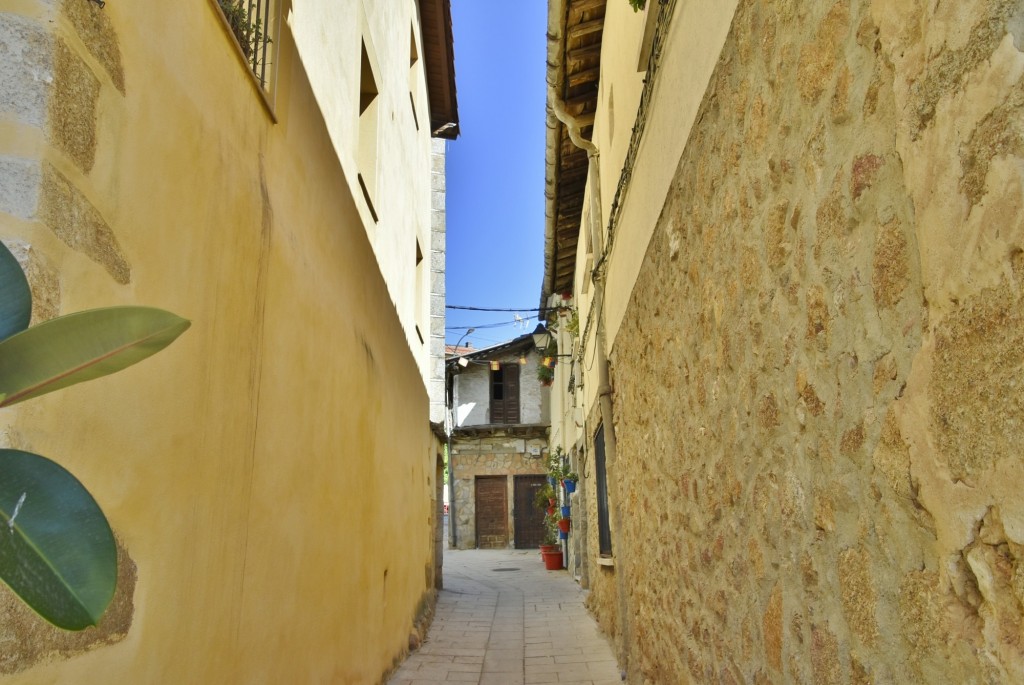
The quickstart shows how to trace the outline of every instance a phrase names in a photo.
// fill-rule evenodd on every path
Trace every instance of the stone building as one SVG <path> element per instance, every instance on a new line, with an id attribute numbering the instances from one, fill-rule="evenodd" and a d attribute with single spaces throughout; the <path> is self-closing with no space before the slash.
<path id="1" fill-rule="evenodd" d="M 537 548 L 544 536 L 543 513 L 533 506 L 534 494 L 545 482 L 549 416 L 549 391 L 537 374 L 541 359 L 530 334 L 505 343 L 471 352 L 459 350 L 447 362 L 451 418 L 450 461 L 453 496 L 450 503 L 450 546 L 460 548 Z"/>
<path id="2" fill-rule="evenodd" d="M 95 2 L 88 0 L 21 0 L 0 5 L 0 236 L 22 258 L 37 302 L 36 321 L 100 305 L 142 304 L 165 308 L 192 321 L 191 329 L 167 351 L 128 371 L 4 410 L 0 422 L 3 444 L 52 456 L 82 480 L 105 510 L 120 546 L 120 580 L 114 604 L 98 627 L 77 633 L 56 632 L 0 589 L 0 671 L 10 683 L 66 682 L 189 683 L 379 682 L 408 648 L 410 635 L 430 609 L 436 581 L 442 444 L 430 427 L 429 379 L 442 392 L 440 344 L 431 363 L 431 333 L 445 328 L 430 304 L 443 296 L 443 140 L 458 135 L 449 0 L 202 0 L 184 3 Z"/>
<path id="3" fill-rule="evenodd" d="M 584 537 L 573 522 L 580 580 L 591 589 L 589 605 L 616 643 L 631 683 L 1007 683 L 1024 681 L 1024 475 L 1020 469 L 1024 429 L 1024 7 L 1016 0 L 935 3 L 916 0 L 653 2 L 638 13 L 626 1 L 550 0 L 548 66 L 547 241 L 543 303 L 572 294 L 580 331 L 559 341 L 576 362 L 559 366 L 552 395 L 552 443 L 572 453 L 588 518 Z"/>

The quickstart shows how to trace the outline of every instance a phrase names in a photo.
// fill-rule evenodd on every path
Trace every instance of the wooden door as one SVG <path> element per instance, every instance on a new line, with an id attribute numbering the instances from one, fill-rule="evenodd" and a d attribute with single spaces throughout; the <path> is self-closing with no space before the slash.
<path id="1" fill-rule="evenodd" d="M 543 541 L 545 534 L 544 521 L 545 511 L 534 507 L 534 499 L 538 491 L 544 486 L 547 478 L 543 475 L 527 475 L 523 476 L 515 476 L 514 491 L 514 540 L 516 549 L 538 548 Z"/>
<path id="2" fill-rule="evenodd" d="M 476 487 L 476 543 L 478 548 L 500 549 L 508 547 L 508 533 L 507 482 L 505 476 L 478 476 L 475 481 Z"/>

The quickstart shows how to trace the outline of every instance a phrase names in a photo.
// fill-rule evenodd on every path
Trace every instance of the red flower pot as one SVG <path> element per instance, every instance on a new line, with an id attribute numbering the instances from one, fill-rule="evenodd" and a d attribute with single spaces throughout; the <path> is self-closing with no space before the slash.
<path id="1" fill-rule="evenodd" d="M 546 512 L 549 516 L 554 514 L 555 510 L 555 506 L 549 506 L 546 511 Z"/>
<path id="2" fill-rule="evenodd" d="M 561 551 L 556 551 L 552 552 L 547 552 L 543 554 L 544 561 L 546 570 L 559 570 L 563 568 L 562 559 L 563 556 Z"/>
<path id="3" fill-rule="evenodd" d="M 569 531 L 571 522 L 570 519 L 563 518 L 558 521 L 558 526 L 561 531 L 566 533 Z"/>

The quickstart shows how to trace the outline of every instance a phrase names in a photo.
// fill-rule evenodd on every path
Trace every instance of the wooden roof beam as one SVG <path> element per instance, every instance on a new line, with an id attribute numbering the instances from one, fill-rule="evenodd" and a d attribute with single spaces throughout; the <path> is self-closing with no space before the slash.
<path id="1" fill-rule="evenodd" d="M 603 30 L 604 21 L 604 17 L 582 22 L 568 29 L 568 39 L 571 41 Z"/>

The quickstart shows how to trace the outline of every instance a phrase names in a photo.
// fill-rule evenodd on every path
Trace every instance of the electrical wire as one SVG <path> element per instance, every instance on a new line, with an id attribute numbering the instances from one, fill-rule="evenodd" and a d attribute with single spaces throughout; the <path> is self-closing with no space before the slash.
<path id="1" fill-rule="evenodd" d="M 506 322 L 484 324 L 480 324 L 465 326 L 447 326 L 445 330 L 465 330 L 471 328 L 481 329 L 490 328 L 497 328 L 512 325 L 521 325 L 532 320 L 532 317 Z"/>
<path id="2" fill-rule="evenodd" d="M 516 308 L 494 308 L 458 305 L 446 305 L 446 309 L 450 309 L 472 311 L 497 312 L 540 312 L 557 311 L 565 307 L 538 307 Z"/>

